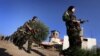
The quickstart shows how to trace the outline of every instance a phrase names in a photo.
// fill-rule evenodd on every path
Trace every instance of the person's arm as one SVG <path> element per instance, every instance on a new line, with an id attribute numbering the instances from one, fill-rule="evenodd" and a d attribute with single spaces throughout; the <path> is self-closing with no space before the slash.
<path id="1" fill-rule="evenodd" d="M 26 23 L 26 27 L 30 30 L 32 30 L 32 28 L 27 24 L 29 23 Z"/>
<path id="2" fill-rule="evenodd" d="M 80 23 L 80 21 L 78 20 L 71 20 L 74 22 Z"/>
<path id="3" fill-rule="evenodd" d="M 63 16 L 63 21 L 69 21 L 70 19 L 69 15 L 66 11 Z"/>

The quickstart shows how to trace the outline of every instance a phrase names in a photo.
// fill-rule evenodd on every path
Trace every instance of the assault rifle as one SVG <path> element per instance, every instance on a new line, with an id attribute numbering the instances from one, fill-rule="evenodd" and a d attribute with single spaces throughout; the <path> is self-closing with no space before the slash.
<path id="1" fill-rule="evenodd" d="M 82 24 L 86 22 L 88 22 L 88 20 L 85 20 L 79 19 L 80 23 Z"/>

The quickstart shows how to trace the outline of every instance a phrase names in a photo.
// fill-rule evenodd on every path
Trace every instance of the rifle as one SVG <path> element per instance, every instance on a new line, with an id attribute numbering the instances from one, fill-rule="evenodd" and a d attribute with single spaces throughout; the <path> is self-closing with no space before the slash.
<path id="1" fill-rule="evenodd" d="M 80 24 L 82 24 L 86 22 L 88 22 L 88 20 L 84 20 L 81 19 L 77 20 L 81 22 L 79 23 L 80 22 L 75 22 L 75 26 L 78 27 L 80 27 Z"/>
<path id="2" fill-rule="evenodd" d="M 88 20 L 85 20 L 79 19 L 80 23 L 82 24 L 86 22 L 88 22 Z"/>

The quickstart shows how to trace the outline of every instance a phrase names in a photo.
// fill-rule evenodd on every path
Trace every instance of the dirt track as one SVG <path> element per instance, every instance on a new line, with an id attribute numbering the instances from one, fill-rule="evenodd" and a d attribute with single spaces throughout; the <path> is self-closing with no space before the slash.
<path id="1" fill-rule="evenodd" d="M 36 47 L 32 48 L 31 54 L 30 54 L 26 52 L 22 49 L 23 50 L 19 50 L 18 47 L 17 47 L 10 42 L 8 41 L 0 40 L 0 56 L 58 56 L 58 52 L 54 51 L 52 51 L 40 48 Z"/>

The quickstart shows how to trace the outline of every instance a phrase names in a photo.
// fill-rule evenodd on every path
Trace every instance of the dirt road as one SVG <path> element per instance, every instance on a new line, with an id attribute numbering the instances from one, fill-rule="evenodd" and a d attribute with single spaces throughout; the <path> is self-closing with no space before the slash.
<path id="1" fill-rule="evenodd" d="M 9 41 L 0 40 L 0 56 L 60 56 L 57 54 L 60 54 L 56 51 L 52 51 L 41 48 L 36 47 L 32 48 L 31 54 L 30 54 L 26 52 L 22 49 L 23 50 L 19 50 L 18 47 L 17 47 L 14 45 L 12 45 L 14 44 Z"/>

